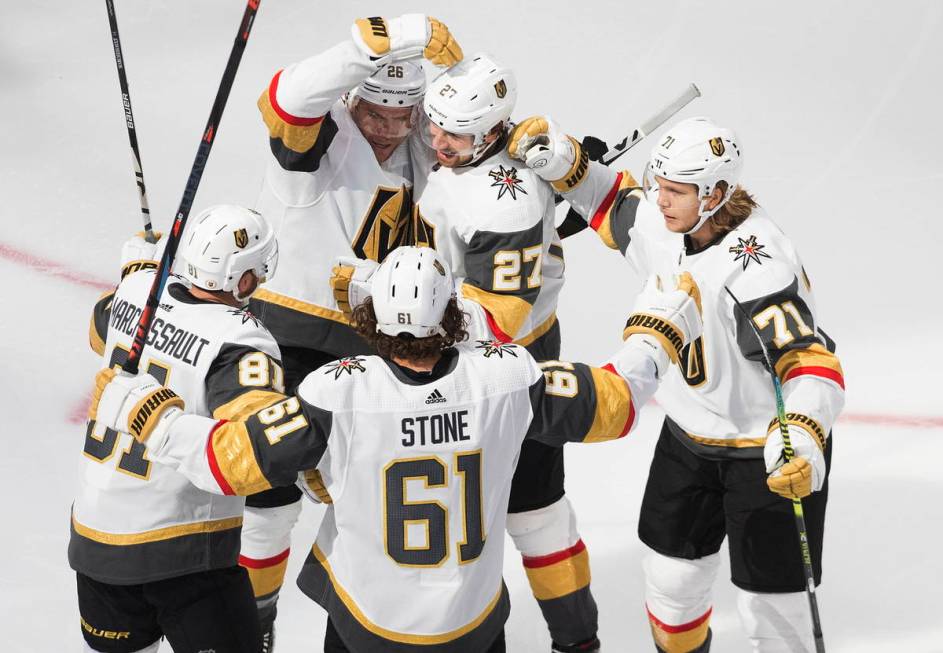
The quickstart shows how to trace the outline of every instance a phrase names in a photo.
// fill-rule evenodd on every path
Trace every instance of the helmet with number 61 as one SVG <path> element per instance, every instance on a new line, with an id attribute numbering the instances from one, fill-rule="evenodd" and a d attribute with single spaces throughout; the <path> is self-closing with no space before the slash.
<path id="1" fill-rule="evenodd" d="M 233 205 L 217 205 L 205 209 L 187 225 L 180 243 L 175 272 L 197 287 L 212 292 L 229 292 L 240 302 L 245 304 L 252 293 L 240 294 L 240 280 L 246 272 L 253 272 L 258 282 L 252 285 L 252 291 L 261 283 L 273 277 L 277 266 L 278 248 L 273 228 L 260 213 L 250 209 Z"/>
<path id="2" fill-rule="evenodd" d="M 442 321 L 448 304 L 454 295 L 454 286 L 451 271 L 439 253 L 430 248 L 423 247 L 401 246 L 393 251 L 376 270 L 371 281 L 371 294 L 378 332 L 393 336 L 409 334 L 416 338 L 423 338 L 437 334 L 444 335 Z"/>

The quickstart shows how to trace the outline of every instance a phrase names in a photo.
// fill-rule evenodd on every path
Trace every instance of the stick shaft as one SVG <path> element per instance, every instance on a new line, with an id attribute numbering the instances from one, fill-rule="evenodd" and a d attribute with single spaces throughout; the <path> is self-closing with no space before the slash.
<path id="1" fill-rule="evenodd" d="M 172 226 L 145 305 L 135 330 L 132 346 L 123 370 L 130 374 L 137 374 L 140 359 L 155 311 L 172 266 L 180 239 L 212 147 L 223 113 L 230 92 L 261 0 L 248 0 L 244 14 L 221 81 L 193 164 Z"/>
<path id="2" fill-rule="evenodd" d="M 126 120 L 126 124 L 132 155 L 132 160 L 139 196 L 142 217 L 146 241 L 152 243 L 156 242 L 152 226 L 143 173 L 140 154 L 130 96 L 129 89 L 113 0 L 105 0 L 111 30 L 112 42 Z"/>

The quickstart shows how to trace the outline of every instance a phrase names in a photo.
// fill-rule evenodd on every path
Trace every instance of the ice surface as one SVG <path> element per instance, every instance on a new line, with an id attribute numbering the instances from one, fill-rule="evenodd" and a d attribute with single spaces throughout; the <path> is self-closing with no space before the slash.
<path id="1" fill-rule="evenodd" d="M 940 130 L 943 5 L 932 0 L 889 3 L 831 2 L 555 2 L 436 4 L 434 13 L 449 24 L 467 52 L 489 50 L 517 71 L 520 83 L 519 117 L 544 111 L 577 136 L 590 133 L 615 141 L 693 80 L 705 95 L 680 115 L 708 115 L 737 129 L 746 151 L 745 183 L 798 245 L 817 293 L 822 326 L 838 341 L 848 383 L 847 423 L 837 427 L 821 607 L 829 651 L 943 651 L 943 628 L 938 621 L 943 563 L 938 553 L 943 491 L 938 462 L 943 456 L 943 408 L 939 399 L 940 348 L 939 259 L 943 135 Z M 6 651 L 81 651 L 73 576 L 65 560 L 69 513 L 82 441 L 81 404 L 98 361 L 86 346 L 87 316 L 101 284 L 114 280 L 120 244 L 140 223 L 104 3 L 39 1 L 5 5 L 0 23 L 0 118 L 0 262 L 5 304 L 0 320 L 6 448 L 0 462 L 4 531 L 0 577 L 0 639 Z M 119 2 L 117 7 L 154 224 L 166 228 L 178 203 L 243 7 L 239 1 Z M 568 486 L 591 557 L 603 638 L 609 651 L 649 650 L 635 522 L 660 415 L 653 407 L 628 442 L 568 449 Z M 275 70 L 343 39 L 353 17 L 434 9 L 413 2 L 338 3 L 264 0 L 194 207 L 220 202 L 254 203 L 268 142 L 254 102 Z M 568 280 L 560 307 L 566 357 L 597 363 L 615 348 L 637 283 L 618 256 L 604 251 L 589 232 L 567 241 Z M 319 510 L 308 505 L 295 535 L 289 576 L 280 605 L 279 651 L 319 650 L 325 616 L 291 582 L 317 528 Z M 510 541 L 505 572 L 514 607 L 507 629 L 510 652 L 547 651 L 549 641 Z M 717 588 L 713 626 L 717 651 L 747 651 L 735 611 L 735 596 L 723 570 Z M 912 415 L 936 418 L 918 427 L 895 425 L 892 419 Z M 623 159 L 638 172 L 647 143 Z"/>

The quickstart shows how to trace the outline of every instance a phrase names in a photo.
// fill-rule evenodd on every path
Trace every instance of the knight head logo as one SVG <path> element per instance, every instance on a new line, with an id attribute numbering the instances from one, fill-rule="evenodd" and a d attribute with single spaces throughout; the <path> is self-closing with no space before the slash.
<path id="1" fill-rule="evenodd" d="M 723 155 L 725 151 L 725 147 L 721 138 L 719 137 L 714 137 L 709 140 L 709 143 L 711 150 L 714 155 L 719 157 Z"/>
<path id="2" fill-rule="evenodd" d="M 249 239 L 246 228 L 242 228 L 233 232 L 236 246 L 240 248 L 240 249 L 244 248 L 248 245 Z"/>
<path id="3" fill-rule="evenodd" d="M 505 98 L 507 91 L 507 87 L 505 82 L 503 79 L 498 81 L 498 82 L 494 84 L 494 88 L 496 92 L 498 98 Z"/>

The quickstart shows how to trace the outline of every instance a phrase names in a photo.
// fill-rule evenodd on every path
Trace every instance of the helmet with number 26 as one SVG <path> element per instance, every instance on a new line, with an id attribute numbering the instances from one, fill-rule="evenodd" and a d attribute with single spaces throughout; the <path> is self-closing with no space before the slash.
<path id="1" fill-rule="evenodd" d="M 210 291 L 232 292 L 238 301 L 246 302 L 249 298 L 240 296 L 238 289 L 239 280 L 246 271 L 253 271 L 260 283 L 273 277 L 277 266 L 278 249 L 274 231 L 261 214 L 248 208 L 232 205 L 217 205 L 205 209 L 188 224 L 181 239 L 175 271 L 195 286 Z"/>
<path id="2" fill-rule="evenodd" d="M 731 129 L 720 127 L 707 117 L 694 117 L 682 121 L 670 129 L 653 149 L 643 177 L 643 185 L 646 192 L 656 192 L 658 184 L 655 176 L 673 181 L 697 185 L 699 199 L 698 222 L 687 233 L 693 233 L 733 195 L 742 172 L 743 158 L 738 138 Z M 725 183 L 724 194 L 720 202 L 712 209 L 705 208 L 709 198 L 720 182 Z"/>

